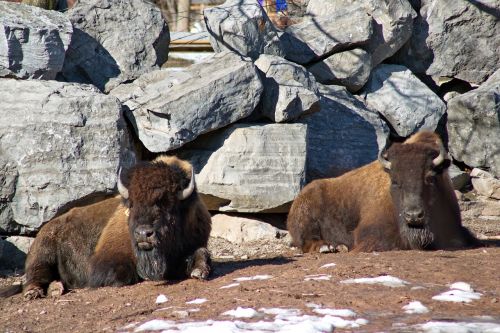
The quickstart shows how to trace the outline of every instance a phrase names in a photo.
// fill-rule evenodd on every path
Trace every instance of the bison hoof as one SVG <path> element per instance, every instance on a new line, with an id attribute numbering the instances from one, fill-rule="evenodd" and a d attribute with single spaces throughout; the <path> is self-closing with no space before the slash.
<path id="1" fill-rule="evenodd" d="M 32 300 L 45 297 L 44 296 L 44 293 L 42 288 L 36 287 L 26 291 L 23 296 L 24 296 L 25 300 Z"/>
<path id="2" fill-rule="evenodd" d="M 191 273 L 191 278 L 199 279 L 201 280 L 205 280 L 208 278 L 209 272 L 209 271 L 205 269 L 195 268 Z"/>
<path id="3" fill-rule="evenodd" d="M 319 252 L 322 253 L 330 253 L 334 252 L 335 248 L 331 245 L 325 245 L 327 244 L 323 245 L 319 248 Z"/>
<path id="4" fill-rule="evenodd" d="M 53 297 L 60 297 L 64 292 L 64 287 L 62 283 L 63 282 L 58 281 L 57 282 L 53 282 L 49 285 L 47 293 L 48 296 Z"/>

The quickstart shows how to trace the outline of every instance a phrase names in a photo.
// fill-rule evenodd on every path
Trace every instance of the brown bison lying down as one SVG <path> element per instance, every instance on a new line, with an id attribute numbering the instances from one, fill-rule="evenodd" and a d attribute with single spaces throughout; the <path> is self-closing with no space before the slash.
<path id="1" fill-rule="evenodd" d="M 198 196 L 195 186 L 194 173 L 190 164 L 174 157 L 162 157 L 150 163 L 139 164 L 127 172 L 118 182 L 118 188 L 121 195 L 89 206 L 74 209 L 52 220 L 41 228 L 28 254 L 25 266 L 26 278 L 23 289 L 25 298 L 31 299 L 43 296 L 51 281 L 60 280 L 66 288 L 117 286 L 133 284 L 143 279 L 148 280 L 178 279 L 188 277 L 207 279 L 211 268 L 210 255 L 206 248 L 211 226 L 211 218 L 208 211 Z M 7 296 L 21 291 L 19 287 L 14 286 L 0 292 L 0 296 Z"/>
<path id="2" fill-rule="evenodd" d="M 461 223 L 459 207 L 447 170 L 450 161 L 438 136 L 430 132 L 420 132 L 402 143 L 396 143 L 380 155 L 379 160 L 335 178 L 313 181 L 304 188 L 294 202 L 289 213 L 287 225 L 293 239 L 292 245 L 299 247 L 305 252 L 316 251 L 331 251 L 347 247 L 350 250 L 367 252 L 400 249 L 456 249 L 477 246 L 478 242 Z"/>

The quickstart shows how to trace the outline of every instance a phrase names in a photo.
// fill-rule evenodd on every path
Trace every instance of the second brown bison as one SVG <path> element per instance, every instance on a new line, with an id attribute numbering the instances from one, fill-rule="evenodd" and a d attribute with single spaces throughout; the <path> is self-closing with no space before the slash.
<path id="1" fill-rule="evenodd" d="M 177 279 L 187 277 L 207 279 L 211 268 L 210 255 L 206 248 L 211 227 L 211 216 L 198 196 L 195 186 L 194 173 L 190 164 L 174 157 L 162 157 L 152 162 L 137 165 L 120 177 L 118 188 L 121 195 L 85 207 L 75 208 L 49 222 L 41 228 L 28 254 L 25 266 L 26 278 L 24 285 L 24 296 L 29 299 L 43 296 L 49 284 L 54 280 L 60 280 L 66 288 L 117 286 L 132 284 L 144 279 L 149 280 Z M 13 287 L 0 293 L 6 296 L 13 293 Z"/>
<path id="2" fill-rule="evenodd" d="M 438 136 L 430 132 L 420 132 L 410 138 L 403 143 L 395 143 L 375 161 L 363 167 L 356 169 L 336 178 L 316 180 L 306 186 L 292 204 L 286 225 L 292 237 L 292 245 L 299 247 L 305 252 L 317 251 L 324 252 L 346 247 L 350 250 L 367 252 L 400 249 L 455 249 L 475 246 L 479 243 L 462 224 L 458 203 L 447 171 L 450 161 Z"/>

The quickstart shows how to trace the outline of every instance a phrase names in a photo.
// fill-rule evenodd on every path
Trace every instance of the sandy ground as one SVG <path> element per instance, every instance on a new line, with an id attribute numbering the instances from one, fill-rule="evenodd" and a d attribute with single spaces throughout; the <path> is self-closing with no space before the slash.
<path id="1" fill-rule="evenodd" d="M 313 309 L 349 309 L 355 312 L 357 319 L 364 318 L 367 324 L 345 330 L 358 332 L 391 331 L 414 331 L 413 325 L 425 323 L 432 320 L 449 321 L 487 322 L 500 324 L 500 248 L 482 248 L 472 250 L 451 252 L 441 251 L 430 252 L 400 251 L 382 253 L 301 255 L 292 251 L 285 251 L 280 257 L 216 262 L 214 273 L 208 282 L 193 280 L 164 282 L 145 282 L 132 286 L 117 288 L 84 289 L 71 291 L 60 297 L 26 301 L 19 295 L 0 301 L 0 332 L 102 332 L 111 331 L 132 332 L 143 323 L 157 318 L 185 322 L 208 320 L 236 320 L 223 312 L 242 307 L 255 309 L 275 307 L 286 309 L 299 309 L 300 313 L 322 317 Z M 450 284 L 460 281 L 468 283 L 481 297 L 468 303 L 439 301 L 431 298 L 449 290 Z M 382 276 L 389 275 L 409 282 L 403 287 L 390 287 L 381 285 L 353 284 L 342 283 L 345 279 Z M 430 312 L 422 314 L 406 314 L 402 308 L 412 301 L 420 301 Z M 238 319 L 249 322 L 273 320 L 273 316 L 260 313 L 252 318 Z M 264 280 L 238 281 L 234 279 L 264 275 Z M 167 297 L 166 302 L 157 305 L 156 300 L 161 293 Z M 185 303 L 200 298 L 207 299 L 203 304 L 193 304 Z M 11 283 L 13 279 L 2 279 L 1 284 Z M 239 283 L 229 288 L 220 288 Z"/>

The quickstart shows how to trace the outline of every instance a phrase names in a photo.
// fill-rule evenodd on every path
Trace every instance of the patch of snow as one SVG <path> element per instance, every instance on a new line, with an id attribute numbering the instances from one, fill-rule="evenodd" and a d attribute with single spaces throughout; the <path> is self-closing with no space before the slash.
<path id="1" fill-rule="evenodd" d="M 240 285 L 240 283 L 234 283 L 220 287 L 220 289 L 223 289 L 232 288 Z"/>
<path id="2" fill-rule="evenodd" d="M 401 287 L 405 286 L 409 284 L 409 282 L 403 280 L 389 275 L 383 275 L 385 276 L 380 276 L 373 278 L 364 278 L 350 279 L 341 281 L 341 283 L 353 284 L 378 284 L 390 287 Z"/>
<path id="3" fill-rule="evenodd" d="M 135 329 L 135 332 L 148 331 L 156 331 L 170 329 L 175 327 L 175 322 L 171 321 L 162 320 L 158 319 L 155 319 L 144 323 Z"/>
<path id="4" fill-rule="evenodd" d="M 339 309 L 319 308 L 314 308 L 313 312 L 324 315 L 338 316 L 341 317 L 353 317 L 357 315 L 354 311 L 347 309 Z"/>
<path id="5" fill-rule="evenodd" d="M 450 289 L 460 290 L 468 292 L 474 292 L 474 291 L 470 285 L 470 284 L 463 282 L 457 282 L 450 285 Z"/>
<path id="6" fill-rule="evenodd" d="M 186 304 L 202 304 L 208 301 L 206 300 L 208 299 L 202 298 L 197 298 L 199 299 L 195 299 L 191 301 L 186 302 Z"/>
<path id="7" fill-rule="evenodd" d="M 159 304 L 164 303 L 168 301 L 168 299 L 164 294 L 160 294 L 156 299 L 156 304 Z"/>
<path id="8" fill-rule="evenodd" d="M 232 279 L 235 281 L 239 282 L 257 280 L 265 280 L 273 278 L 273 276 L 271 275 L 254 275 L 256 276 L 247 277 L 243 277 Z"/>
<path id="9" fill-rule="evenodd" d="M 468 303 L 474 300 L 480 299 L 480 298 L 482 294 L 477 292 L 469 292 L 461 290 L 450 290 L 448 291 L 432 297 L 432 299 L 440 301 L 457 302 L 463 302 Z"/>
<path id="10" fill-rule="evenodd" d="M 328 268 L 336 266 L 336 264 L 334 263 L 329 263 L 324 265 L 323 265 L 319 268 Z"/>
<path id="11" fill-rule="evenodd" d="M 236 307 L 238 308 L 231 310 L 222 313 L 222 315 L 226 315 L 231 316 L 237 318 L 251 318 L 256 317 L 259 313 L 255 310 L 251 308 Z"/>
<path id="12" fill-rule="evenodd" d="M 331 279 L 331 275 L 323 274 L 315 274 L 313 275 L 306 275 L 304 279 L 304 281 L 309 281 L 313 280 L 316 281 L 320 281 L 324 280 L 328 281 Z"/>
<path id="13" fill-rule="evenodd" d="M 162 331 L 162 333 L 244 333 L 270 332 L 293 333 L 328 333 L 333 332 L 335 328 L 348 328 L 346 329 L 358 328 L 368 323 L 368 321 L 362 318 L 351 320 L 347 320 L 339 317 L 327 315 L 323 317 L 307 315 L 300 315 L 300 310 L 296 309 L 270 308 L 263 308 L 258 310 L 275 316 L 274 321 L 245 322 L 236 320 L 234 321 L 215 321 L 211 320 L 198 322 L 175 323 L 171 321 L 157 320 L 152 320 L 141 325 L 134 330 L 137 332 L 148 330 L 153 331 Z M 260 313 L 252 309 L 238 308 L 239 309 L 229 311 L 223 314 L 233 311 L 237 313 L 241 313 L 246 312 L 260 315 Z"/>
<path id="14" fill-rule="evenodd" d="M 278 316 L 278 317 L 282 318 L 292 316 L 297 316 L 301 314 L 301 312 L 299 309 L 295 309 L 275 308 L 260 308 L 259 311 L 265 314 Z"/>
<path id="15" fill-rule="evenodd" d="M 448 322 L 432 321 L 427 323 L 414 326 L 419 330 L 428 333 L 500 333 L 500 323 L 470 322 Z"/>
<path id="16" fill-rule="evenodd" d="M 409 303 L 409 304 L 402 307 L 405 312 L 405 313 L 412 314 L 419 314 L 428 313 L 429 311 L 429 309 L 420 302 L 418 301 L 413 301 Z"/>

